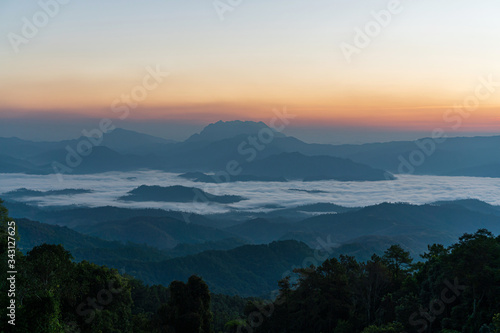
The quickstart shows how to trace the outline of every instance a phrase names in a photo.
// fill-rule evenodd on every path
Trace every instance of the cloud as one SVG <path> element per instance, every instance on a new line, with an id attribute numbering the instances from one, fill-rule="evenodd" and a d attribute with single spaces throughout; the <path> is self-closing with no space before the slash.
<path id="1" fill-rule="evenodd" d="M 294 181 L 286 183 L 274 182 L 242 182 L 218 184 L 196 183 L 179 177 L 175 174 L 156 171 L 136 171 L 134 172 L 114 172 L 90 175 L 74 175 L 65 177 L 65 181 L 61 183 L 52 175 L 0 174 L 2 185 L 0 196 L 4 193 L 24 187 L 35 190 L 57 190 L 71 188 L 92 189 L 93 193 L 88 193 L 68 196 L 62 195 L 25 199 L 41 206 L 63 206 L 74 205 L 96 207 L 109 205 L 118 207 L 141 208 L 156 208 L 185 211 L 203 214 L 220 213 L 232 210 L 255 211 L 268 211 L 270 205 L 285 207 L 292 207 L 320 202 L 333 203 L 349 207 L 374 205 L 383 202 L 405 202 L 420 204 L 443 200 L 474 198 L 496 205 L 500 205 L 500 179 L 484 178 L 401 175 L 395 181 L 367 182 L 348 182 L 328 181 L 308 182 Z M 206 204 L 197 202 L 183 203 L 148 202 L 123 202 L 116 199 L 140 185 L 156 185 L 165 186 L 180 185 L 200 188 L 207 192 L 219 195 L 239 195 L 249 199 L 229 205 L 217 204 Z M 290 191 L 290 189 L 317 190 L 324 193 L 310 193 L 298 191 Z"/>

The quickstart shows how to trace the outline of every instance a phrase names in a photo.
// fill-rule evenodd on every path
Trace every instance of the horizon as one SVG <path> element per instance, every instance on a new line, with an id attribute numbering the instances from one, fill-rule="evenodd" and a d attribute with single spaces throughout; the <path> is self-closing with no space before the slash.
<path id="1" fill-rule="evenodd" d="M 498 1 L 364 0 L 260 0 L 138 1 L 0 0 L 0 160 L 0 219 L 5 264 L 2 301 L 7 302 L 7 319 L 0 323 L 1 333 L 16 325 L 24 332 L 174 332 L 192 333 L 277 332 L 304 333 L 331 332 L 496 332 L 500 330 L 500 112 L 500 26 Z"/>
<path id="2" fill-rule="evenodd" d="M 500 332 L 500 54 L 499 1 L 309 0 L 266 1 L 262 0 L 134 1 L 0 0 L 0 220 L 5 268 L 1 285 L 6 318 L 0 324 L 0 333 L 15 325 L 23 332 L 154 332 L 211 333 L 424 332 Z"/>
<path id="3" fill-rule="evenodd" d="M 281 132 L 288 136 L 294 137 L 304 142 L 309 143 L 332 144 L 332 145 L 382 143 L 401 141 L 414 141 L 430 137 L 432 133 L 422 132 L 392 132 L 374 131 L 369 128 L 364 129 L 365 133 L 364 139 L 360 140 L 352 131 L 341 128 L 324 128 L 296 127 L 288 126 Z M 41 126 L 37 120 L 31 127 L 26 120 L 20 125 L 14 125 L 7 122 L 0 123 L 0 138 L 16 138 L 28 141 L 41 142 L 54 142 L 78 139 L 85 135 L 81 132 L 82 122 L 66 122 L 67 131 L 55 132 L 55 136 L 46 134 L 54 134 L 54 131 L 46 128 L 61 129 L 60 124 L 45 124 Z M 183 142 L 193 135 L 199 133 L 209 125 L 219 122 L 227 123 L 238 122 L 252 122 L 257 123 L 261 122 L 268 126 L 270 125 L 264 121 L 242 120 L 237 119 L 227 121 L 221 120 L 204 124 L 195 125 L 183 123 L 169 122 L 158 124 L 148 123 L 142 126 L 135 123 L 125 123 L 115 126 L 116 129 L 122 129 L 178 142 Z M 488 137 L 499 136 L 500 133 L 470 132 L 461 133 L 445 133 L 448 138 L 473 137 Z M 86 119 L 89 126 L 84 128 L 90 130 L 93 124 L 98 124 L 100 120 L 96 119 Z M 340 132 L 331 133 L 333 129 Z M 167 132 L 161 131 L 166 128 Z M 35 127 L 38 132 L 34 132 Z"/>
<path id="4" fill-rule="evenodd" d="M 491 40 L 500 32 L 500 24 L 494 15 L 497 3 L 490 1 L 474 4 L 459 0 L 452 7 L 434 2 L 404 3 L 400 1 L 360 1 L 356 3 L 293 0 L 283 4 L 260 1 L 219 8 L 209 2 L 196 4 L 171 4 L 154 0 L 125 6 L 114 0 L 106 3 L 91 2 L 93 6 L 72 2 L 50 9 L 37 3 L 7 2 L 0 4 L 2 24 L 0 32 L 6 37 L 0 41 L 0 56 L 4 65 L 0 79 L 0 121 L 5 124 L 1 130 L 16 122 L 29 122 L 29 118 L 69 127 L 72 118 L 87 121 L 102 118 L 124 121 L 132 128 L 149 128 L 147 132 L 158 133 L 155 123 L 174 123 L 189 131 L 218 120 L 270 120 L 274 108 L 286 108 L 296 116 L 292 128 L 310 141 L 335 143 L 385 141 L 419 137 L 441 127 L 456 135 L 473 135 L 495 133 L 500 128 L 499 105 L 500 68 L 497 61 L 500 50 Z M 344 132 L 334 136 L 328 134 L 329 130 Z M 46 16 L 47 20 L 41 23 L 33 19 Z M 432 13 L 428 13 L 428 4 L 432 4 Z"/>

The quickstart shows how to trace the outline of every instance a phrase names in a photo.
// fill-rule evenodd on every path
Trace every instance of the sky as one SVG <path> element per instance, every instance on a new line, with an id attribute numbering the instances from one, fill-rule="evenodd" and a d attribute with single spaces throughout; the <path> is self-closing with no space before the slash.
<path id="1" fill-rule="evenodd" d="M 129 2 L 114 0 L 101 1 L 51 0 L 27 1 L 3 0 L 0 4 L 0 136 L 16 136 L 34 139 L 55 139 L 78 136 L 84 126 L 91 126 L 103 118 L 117 119 L 123 127 L 175 139 L 185 138 L 209 123 L 219 120 L 256 120 L 270 123 L 276 109 L 285 109 L 295 116 L 286 130 L 310 141 L 331 143 L 381 141 L 393 139 L 416 139 L 439 127 L 455 135 L 491 135 L 500 132 L 500 43 L 499 2 L 492 0 L 474 2 L 463 0 L 382 1 L 378 0 L 284 0 L 268 1 L 208 0 L 170 1 L 148 0 Z"/>

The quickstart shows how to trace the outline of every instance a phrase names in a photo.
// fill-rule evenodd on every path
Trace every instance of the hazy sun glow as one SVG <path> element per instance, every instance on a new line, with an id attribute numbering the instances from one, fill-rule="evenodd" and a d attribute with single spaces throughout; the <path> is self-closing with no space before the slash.
<path id="1" fill-rule="evenodd" d="M 452 114 L 448 110 L 474 95 L 483 78 L 493 78 L 493 82 L 500 82 L 500 47 L 497 41 L 500 31 L 497 15 L 500 4 L 492 0 L 475 3 L 466 0 L 402 2 L 400 13 L 392 15 L 390 23 L 347 61 L 341 49 L 342 43 L 353 44 L 357 28 L 363 29 L 373 18 L 372 13 L 387 9 L 390 1 L 370 0 L 355 1 L 295 0 L 272 3 L 264 0 L 248 1 L 225 13 L 223 22 L 210 1 L 176 2 L 149 0 L 125 5 L 119 0 L 105 1 L 90 0 L 83 2 L 75 1 L 61 7 L 59 12 L 28 43 L 19 45 L 19 52 L 14 52 L 8 36 L 12 33 L 21 34 L 24 17 L 30 18 L 42 9 L 34 2 L 3 1 L 0 5 L 0 54 L 0 119 L 34 115 L 52 117 L 71 115 L 94 117 L 118 117 L 111 109 L 123 95 L 129 95 L 137 85 L 142 85 L 148 67 L 159 67 L 171 74 L 133 107 L 129 117 L 136 120 L 167 119 L 201 120 L 234 119 L 266 119 L 272 117 L 271 109 L 285 107 L 296 115 L 298 124 L 317 125 L 336 125 L 423 130 L 454 125 L 462 117 L 460 129 L 493 132 L 500 128 L 500 84 L 466 116 L 456 111 Z"/>

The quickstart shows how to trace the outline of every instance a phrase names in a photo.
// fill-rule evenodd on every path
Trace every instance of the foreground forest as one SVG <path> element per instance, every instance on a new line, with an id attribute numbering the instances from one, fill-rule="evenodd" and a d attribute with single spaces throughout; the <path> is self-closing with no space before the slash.
<path id="1" fill-rule="evenodd" d="M 298 268 L 292 276 L 279 280 L 279 293 L 273 300 L 211 294 L 202 277 L 192 276 L 185 282 L 175 281 L 168 287 L 156 285 L 148 286 L 130 276 L 121 274 L 116 270 L 83 261 L 75 263 L 71 254 L 60 245 L 41 245 L 35 247 L 25 255 L 16 251 L 16 264 L 18 268 L 16 291 L 16 330 L 3 319 L 1 332 L 180 332 L 184 333 L 233 332 L 361 332 L 365 333 L 384 332 L 482 332 L 500 332 L 500 236 L 496 237 L 486 230 L 482 229 L 473 234 L 464 234 L 453 246 L 431 245 L 418 263 L 398 245 L 393 245 L 381 256 L 374 255 L 365 262 L 359 262 L 349 256 L 328 259 L 318 267 Z M 7 308 L 7 224 L 10 220 L 6 209 L 0 204 L 2 269 L 1 286 L 2 307 Z"/>

